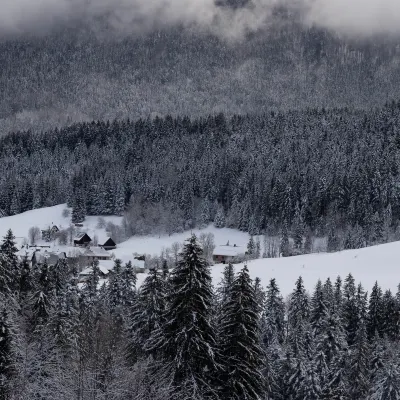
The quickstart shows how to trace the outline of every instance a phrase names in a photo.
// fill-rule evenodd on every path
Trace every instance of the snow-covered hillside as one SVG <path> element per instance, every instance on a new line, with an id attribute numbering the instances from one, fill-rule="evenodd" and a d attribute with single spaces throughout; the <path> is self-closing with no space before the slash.
<path id="1" fill-rule="evenodd" d="M 305 282 L 306 287 L 311 291 L 318 278 L 324 280 L 329 277 L 334 280 L 339 275 L 343 278 L 350 273 L 354 274 L 355 279 L 362 282 L 366 290 L 370 291 L 376 279 L 383 289 L 397 290 L 397 286 L 400 282 L 400 242 L 386 244 L 357 250 L 351 250 L 328 254 L 323 253 L 284 258 L 252 260 L 248 264 L 252 278 L 260 277 L 264 286 L 268 284 L 269 279 L 276 278 L 283 294 L 286 295 L 292 291 L 296 279 L 301 275 Z M 12 229 L 20 244 L 24 237 L 28 237 L 28 231 L 31 226 L 37 226 L 42 229 L 54 224 L 65 228 L 69 226 L 69 218 L 65 218 L 61 215 L 65 205 L 59 205 L 53 207 L 38 209 L 14 216 L 0 218 L 0 236 L 4 236 L 8 228 Z M 190 236 L 191 231 L 183 233 L 158 237 L 133 237 L 122 243 L 113 252 L 117 257 L 125 261 L 133 258 L 132 253 L 159 254 L 165 248 L 169 247 L 175 242 L 182 242 Z M 229 243 L 245 247 L 249 238 L 248 234 L 227 228 L 219 229 L 212 226 L 202 230 L 194 230 L 193 233 L 212 232 L 215 236 L 216 246 Z M 85 231 L 90 235 L 103 235 L 106 231 L 97 228 L 98 217 L 87 217 L 81 229 Z M 217 284 L 221 277 L 223 265 L 214 265 L 212 269 L 214 283 Z M 107 222 L 120 223 L 122 217 L 104 217 Z M 139 284 L 144 278 L 144 274 L 140 274 L 138 278 Z M 237 269 L 242 267 L 238 264 Z"/>

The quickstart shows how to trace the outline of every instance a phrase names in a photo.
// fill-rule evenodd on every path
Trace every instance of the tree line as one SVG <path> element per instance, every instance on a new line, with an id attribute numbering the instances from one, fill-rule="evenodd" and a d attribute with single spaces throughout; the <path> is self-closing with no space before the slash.
<path id="1" fill-rule="evenodd" d="M 0 398 L 5 400 L 42 399 L 116 399 L 155 400 L 159 399 L 266 400 L 336 400 L 370 399 L 391 400 L 400 399 L 399 331 L 400 293 L 383 292 L 376 282 L 370 295 L 349 275 L 344 279 L 318 281 L 311 296 L 306 291 L 301 276 L 296 282 L 294 290 L 287 299 L 283 298 L 273 277 L 264 290 L 259 279 L 252 280 L 246 265 L 237 273 L 231 264 L 225 266 L 222 278 L 214 290 L 211 280 L 211 273 L 196 237 L 192 236 L 187 240 L 174 267 L 170 271 L 164 263 L 150 270 L 141 285 L 136 285 L 137 278 L 130 263 L 124 265 L 117 259 L 107 282 L 100 282 L 98 264 L 94 261 L 88 281 L 78 285 L 77 271 L 62 261 L 54 267 L 43 264 L 32 269 L 27 262 L 17 260 L 13 234 L 10 230 L 1 243 L 0 262 Z"/>
<path id="2" fill-rule="evenodd" d="M 72 222 L 80 222 L 88 215 L 124 215 L 123 227 L 116 235 L 128 237 L 138 234 L 173 233 L 213 223 L 218 227 L 226 226 L 257 234 L 289 236 L 299 245 L 309 236 L 324 236 L 329 238 L 329 249 L 354 248 L 399 239 L 400 193 L 398 184 L 400 136 L 399 129 L 400 103 L 394 102 L 370 111 L 347 109 L 313 109 L 226 118 L 223 114 L 196 119 L 166 117 L 145 120 L 83 123 L 36 134 L 29 132 L 15 132 L 0 138 L 0 214 L 11 215 L 33 209 L 67 202 L 73 208 Z"/>

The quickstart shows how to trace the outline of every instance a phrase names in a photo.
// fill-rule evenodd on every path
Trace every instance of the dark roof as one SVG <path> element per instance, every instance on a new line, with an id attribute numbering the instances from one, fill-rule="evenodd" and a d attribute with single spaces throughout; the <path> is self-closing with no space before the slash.
<path id="1" fill-rule="evenodd" d="M 74 239 L 74 242 L 78 242 L 83 240 L 86 236 L 91 242 L 92 239 L 86 234 L 88 233 L 80 233 L 82 234 L 78 234 Z"/>
<path id="2" fill-rule="evenodd" d="M 101 246 L 105 247 L 112 246 L 116 246 L 116 244 L 113 240 L 113 239 L 109 237 L 110 238 L 107 238 L 102 244 L 101 242 Z"/>

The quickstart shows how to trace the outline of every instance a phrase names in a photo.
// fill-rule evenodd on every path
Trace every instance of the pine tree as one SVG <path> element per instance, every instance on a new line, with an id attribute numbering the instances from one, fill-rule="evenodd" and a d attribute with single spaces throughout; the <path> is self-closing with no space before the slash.
<path id="1" fill-rule="evenodd" d="M 328 312 L 327 303 L 324 296 L 324 292 L 322 283 L 319 279 L 318 281 L 311 299 L 311 316 L 310 321 L 313 328 L 316 334 L 320 333 L 321 329 L 322 329 L 321 324 L 323 319 Z"/>
<path id="2" fill-rule="evenodd" d="M 289 300 L 288 313 L 288 321 L 289 329 L 296 329 L 297 326 L 301 325 L 303 321 L 308 321 L 310 314 L 310 309 L 309 298 L 304 287 L 303 281 L 302 277 L 299 277 L 295 285 L 296 285 L 295 289 L 292 293 Z"/>
<path id="3" fill-rule="evenodd" d="M 124 294 L 124 283 L 123 278 L 122 263 L 120 259 L 116 259 L 114 262 L 114 266 L 111 272 L 107 288 L 107 298 L 110 309 L 115 318 L 121 322 L 122 315 L 124 314 L 123 305 L 125 300 L 123 296 Z"/>
<path id="4" fill-rule="evenodd" d="M 249 241 L 247 245 L 247 254 L 250 259 L 251 259 L 255 258 L 256 246 L 254 239 L 254 238 L 251 234 Z"/>
<path id="5" fill-rule="evenodd" d="M 355 282 L 353 277 L 350 273 L 345 280 L 343 291 L 343 317 L 345 329 L 346 331 L 348 344 L 351 345 L 354 343 L 354 339 L 357 328 L 359 312 L 358 314 L 356 292 Z"/>
<path id="6" fill-rule="evenodd" d="M 287 226 L 286 222 L 285 222 L 282 229 L 280 243 L 280 253 L 282 257 L 286 257 L 290 255 L 290 249 L 288 231 Z"/>
<path id="7" fill-rule="evenodd" d="M 312 252 L 313 248 L 313 246 L 312 233 L 310 229 L 307 229 L 305 237 L 304 246 L 304 252 L 305 254 L 309 254 Z"/>
<path id="8" fill-rule="evenodd" d="M 93 261 L 89 276 L 85 283 L 83 287 L 83 291 L 86 297 L 91 300 L 96 298 L 98 293 L 99 275 L 100 274 L 99 263 L 96 259 L 95 261 Z"/>
<path id="9" fill-rule="evenodd" d="M 310 309 L 309 298 L 304 287 L 302 278 L 300 276 L 296 282 L 296 287 L 290 296 L 288 310 L 288 342 L 294 357 L 299 357 L 304 349 L 304 343 L 306 330 L 306 326 L 310 317 Z"/>
<path id="10" fill-rule="evenodd" d="M 263 333 L 263 342 L 266 349 L 275 343 L 283 344 L 285 332 L 285 306 L 275 279 L 271 279 L 266 291 L 266 295 L 265 306 L 263 316 L 265 323 Z"/>
<path id="11" fill-rule="evenodd" d="M 219 207 L 216 214 L 214 221 L 214 226 L 217 228 L 221 228 L 225 227 L 225 216 L 223 207 Z"/>
<path id="12" fill-rule="evenodd" d="M 339 250 L 339 242 L 336 231 L 335 227 L 331 226 L 329 229 L 328 233 L 327 244 L 327 251 L 330 252 L 334 252 Z"/>
<path id="13" fill-rule="evenodd" d="M 357 329 L 353 346 L 350 349 L 350 363 L 349 380 L 351 383 L 349 390 L 349 394 L 351 399 L 357 400 L 366 396 L 369 389 L 369 369 L 370 349 L 368 341 L 366 325 L 364 319 L 361 319 Z"/>
<path id="14" fill-rule="evenodd" d="M 301 251 L 303 246 L 304 226 L 304 224 L 299 205 L 297 203 L 294 220 L 293 234 L 294 246 L 297 250 L 297 251 Z"/>
<path id="15" fill-rule="evenodd" d="M 20 264 L 16 253 L 18 252 L 15 241 L 15 237 L 13 234 L 11 229 L 9 229 L 3 239 L 3 241 L 0 247 L 0 254 L 3 261 L 7 266 L 8 270 L 6 273 L 4 270 L 4 282 L 8 279 L 8 286 L 9 290 L 13 293 L 19 291 L 20 268 Z M 6 274 L 8 277 L 7 279 Z"/>
<path id="16" fill-rule="evenodd" d="M 400 371 L 399 366 L 393 363 L 382 369 L 382 370 L 373 387 L 371 395 L 369 397 L 370 400 L 396 400 L 400 399 Z"/>
<path id="17" fill-rule="evenodd" d="M 129 338 L 130 342 L 128 348 L 130 354 L 131 360 L 137 360 L 140 356 L 152 354 L 153 358 L 157 358 L 161 355 L 163 350 L 162 345 L 163 339 L 164 317 L 166 302 L 166 285 L 161 271 L 152 268 L 140 288 L 139 294 L 135 299 L 132 307 L 132 311 L 129 317 Z"/>
<path id="18" fill-rule="evenodd" d="M 399 330 L 399 315 L 398 306 L 396 305 L 396 301 L 390 290 L 386 290 L 382 298 L 383 313 L 382 314 L 382 334 L 387 336 L 389 339 L 394 340 L 398 338 Z"/>
<path id="19" fill-rule="evenodd" d="M 342 281 L 340 276 L 338 276 L 335 282 L 334 289 L 334 301 L 333 305 L 335 309 L 338 313 L 341 313 L 342 312 L 343 300 L 342 285 Z"/>
<path id="20" fill-rule="evenodd" d="M 224 399 L 260 399 L 264 391 L 263 377 L 261 373 L 262 367 L 262 352 L 259 341 L 259 307 L 256 301 L 256 295 L 246 265 L 235 279 L 231 290 L 230 297 L 223 311 L 220 333 L 221 339 L 221 354 L 223 365 L 223 370 L 221 378 L 223 385 L 221 396 Z"/>
<path id="21" fill-rule="evenodd" d="M 7 257 L 2 253 L 0 253 L 0 295 L 2 295 L 7 296 L 11 294 L 12 280 L 10 265 L 10 263 Z"/>
<path id="22" fill-rule="evenodd" d="M 211 390 L 211 381 L 215 374 L 216 368 L 216 358 L 215 351 L 216 345 L 214 329 L 211 324 L 213 295 L 212 291 L 210 270 L 205 260 L 202 256 L 202 250 L 194 234 L 185 244 L 179 260 L 170 277 L 170 291 L 167 297 L 167 307 L 165 315 L 166 321 L 164 331 L 165 341 L 163 345 L 165 361 L 169 364 L 172 376 L 172 384 L 176 395 L 185 394 L 193 399 L 200 398 Z"/>
<path id="23" fill-rule="evenodd" d="M 372 290 L 369 301 L 368 314 L 367 327 L 367 331 L 368 337 L 371 341 L 377 333 L 382 334 L 382 320 L 383 312 L 382 291 L 377 282 L 376 282 Z"/>
<path id="24" fill-rule="evenodd" d="M 255 248 L 254 257 L 255 259 L 259 259 L 261 255 L 261 246 L 260 239 L 261 238 L 257 237 L 255 243 Z"/>
<path id="25" fill-rule="evenodd" d="M 40 328 L 46 325 L 50 314 L 51 302 L 51 283 L 49 277 L 49 267 L 45 261 L 40 267 L 38 281 L 36 285 L 35 292 L 32 298 L 33 304 L 33 318 L 32 323 L 35 328 Z"/>
<path id="26" fill-rule="evenodd" d="M 0 400 L 7 400 L 12 398 L 12 379 L 15 373 L 15 354 L 13 350 L 13 336 L 10 316 L 5 308 L 1 311 L 0 318 Z"/>
<path id="27" fill-rule="evenodd" d="M 134 301 L 137 278 L 137 277 L 135 272 L 131 261 L 125 264 L 122 277 L 123 281 L 123 292 L 122 297 L 123 295 L 124 303 L 125 307 L 131 307 Z"/>
<path id="28" fill-rule="evenodd" d="M 221 308 L 223 308 L 226 302 L 229 298 L 229 296 L 235 277 L 235 271 L 234 267 L 232 263 L 229 263 L 224 267 L 222 279 L 218 285 L 216 293 L 218 302 Z"/>
<path id="29" fill-rule="evenodd" d="M 264 289 L 261 284 L 261 279 L 258 277 L 256 277 L 254 283 L 254 289 L 256 304 L 257 304 L 259 308 L 259 312 L 261 313 L 262 309 L 263 309 L 266 295 Z"/>

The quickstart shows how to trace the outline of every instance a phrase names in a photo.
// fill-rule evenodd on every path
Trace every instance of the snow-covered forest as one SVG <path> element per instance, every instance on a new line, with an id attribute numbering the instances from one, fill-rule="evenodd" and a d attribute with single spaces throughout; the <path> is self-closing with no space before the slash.
<path id="1" fill-rule="evenodd" d="M 77 271 L 62 262 L 53 267 L 43 264 L 31 270 L 26 262 L 18 262 L 13 234 L 10 230 L 1 242 L 0 263 L 0 301 L 3 309 L 0 318 L 0 392 L 3 399 L 15 400 L 36 399 L 152 399 L 239 399 L 398 399 L 400 395 L 398 342 L 399 338 L 400 293 L 382 292 L 377 282 L 368 295 L 365 288 L 350 275 L 332 281 L 316 282 L 313 294 L 306 293 L 301 276 L 287 299 L 281 296 L 278 283 L 273 278 L 264 289 L 258 279 L 251 280 L 246 266 L 235 275 L 232 264 L 226 265 L 218 286 L 212 288 L 210 270 L 202 255 L 202 251 L 195 236 L 188 239 L 174 268 L 169 271 L 163 263 L 158 269 L 151 270 L 141 286 L 136 289 L 136 277 L 131 264 L 122 265 L 117 259 L 107 285 L 99 287 L 99 270 L 95 261 L 90 277 L 82 288 L 78 288 Z"/>
<path id="2" fill-rule="evenodd" d="M 0 138 L 0 209 L 3 215 L 12 215 L 29 210 L 67 202 L 73 209 L 73 222 L 80 222 L 88 215 L 124 215 L 122 234 L 127 238 L 137 234 L 173 233 L 214 223 L 218 227 L 233 227 L 253 234 L 284 235 L 294 238 L 299 251 L 305 236 L 328 236 L 329 251 L 361 247 L 400 239 L 399 185 L 400 105 L 394 102 L 370 111 L 347 109 L 293 111 L 227 118 L 223 114 L 196 119 L 170 117 L 132 121 L 83 123 L 42 133 L 20 132 L 12 133 Z"/>
<path id="3" fill-rule="evenodd" d="M 396 37 L 378 37 L 359 40 L 320 27 L 306 26 L 292 15 L 276 12 L 275 18 L 258 31 L 232 42 L 213 34 L 207 29 L 186 29 L 181 26 L 163 28 L 159 26 L 151 33 L 126 35 L 114 34 L 111 27 L 98 26 L 88 23 L 70 26 L 61 26 L 47 34 L 5 37 L 0 39 L 0 133 L 25 129 L 38 130 L 67 125 L 72 122 L 171 115 L 196 117 L 223 112 L 228 115 L 266 112 L 270 110 L 302 109 L 306 107 L 341 107 L 346 106 L 367 109 L 397 98 L 400 80 L 399 63 L 400 51 Z"/>

